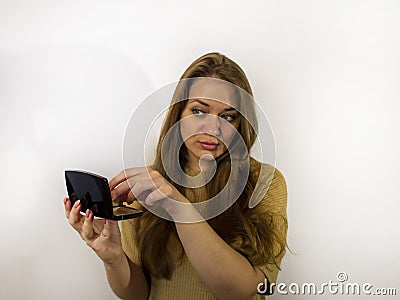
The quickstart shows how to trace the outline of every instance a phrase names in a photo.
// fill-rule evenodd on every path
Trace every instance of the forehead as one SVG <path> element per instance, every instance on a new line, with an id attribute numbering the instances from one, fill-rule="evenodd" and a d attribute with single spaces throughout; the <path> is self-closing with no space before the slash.
<path id="1" fill-rule="evenodd" d="M 189 92 L 189 104 L 197 99 L 205 101 L 210 105 L 216 106 L 231 107 L 238 108 L 239 102 L 235 89 L 233 84 L 224 81 L 211 78 L 202 78 L 194 81 L 191 86 Z"/>

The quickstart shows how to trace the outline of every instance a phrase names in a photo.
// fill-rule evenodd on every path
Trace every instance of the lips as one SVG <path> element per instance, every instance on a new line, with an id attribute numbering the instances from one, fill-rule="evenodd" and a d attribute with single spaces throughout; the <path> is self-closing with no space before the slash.
<path id="1" fill-rule="evenodd" d="M 208 141 L 199 141 L 199 143 L 203 149 L 208 150 L 215 150 L 217 147 L 219 143 L 218 142 Z"/>
<path id="2" fill-rule="evenodd" d="M 218 142 L 208 141 L 200 141 L 200 143 L 208 145 L 218 145 L 219 143 Z"/>

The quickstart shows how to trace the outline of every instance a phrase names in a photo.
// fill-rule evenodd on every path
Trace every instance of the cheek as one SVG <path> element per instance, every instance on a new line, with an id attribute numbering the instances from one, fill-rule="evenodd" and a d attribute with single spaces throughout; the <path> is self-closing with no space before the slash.
<path id="1" fill-rule="evenodd" d="M 239 129 L 237 129 L 239 125 L 229 124 L 225 124 L 227 125 L 222 128 L 221 127 L 221 131 L 224 142 L 225 141 L 228 143 L 232 140 L 235 134 L 238 130 Z"/>
<path id="2" fill-rule="evenodd" d="M 229 144 L 233 138 L 235 134 L 236 130 L 235 130 L 231 128 L 224 134 L 223 139 L 227 144 Z"/>

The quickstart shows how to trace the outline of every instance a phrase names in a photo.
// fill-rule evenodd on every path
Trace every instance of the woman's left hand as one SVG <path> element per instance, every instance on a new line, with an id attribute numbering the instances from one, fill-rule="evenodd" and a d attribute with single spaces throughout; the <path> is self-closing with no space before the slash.
<path id="1" fill-rule="evenodd" d="M 119 202 L 126 202 L 130 205 L 139 195 L 141 200 L 147 205 L 153 205 L 162 200 L 167 198 L 184 203 L 190 203 L 190 201 L 185 197 L 169 182 L 157 171 L 154 170 L 150 167 L 136 167 L 123 170 L 110 180 L 109 183 L 111 194 L 113 200 L 119 200 Z"/>

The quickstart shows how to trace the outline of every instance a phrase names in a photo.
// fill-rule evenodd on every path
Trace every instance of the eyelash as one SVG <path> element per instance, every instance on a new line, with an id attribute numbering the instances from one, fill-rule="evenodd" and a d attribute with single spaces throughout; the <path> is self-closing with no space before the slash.
<path id="1" fill-rule="evenodd" d="M 236 119 L 236 115 L 234 114 L 224 114 L 226 115 L 222 115 L 221 118 L 225 118 L 228 122 L 232 122 Z M 203 115 L 207 113 L 203 111 L 202 110 L 197 108 L 193 108 L 192 111 L 193 114 L 202 116 Z M 230 120 L 228 119 L 229 117 L 230 119 Z"/>
<path id="2" fill-rule="evenodd" d="M 200 114 L 201 111 L 201 114 L 204 114 L 205 112 L 197 108 L 193 108 L 192 111 L 193 114 L 198 115 Z"/>

